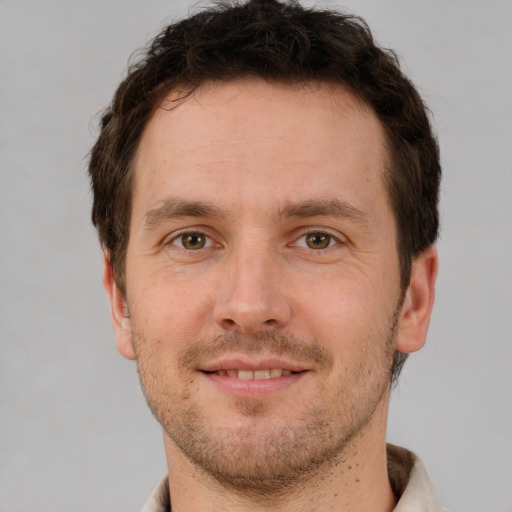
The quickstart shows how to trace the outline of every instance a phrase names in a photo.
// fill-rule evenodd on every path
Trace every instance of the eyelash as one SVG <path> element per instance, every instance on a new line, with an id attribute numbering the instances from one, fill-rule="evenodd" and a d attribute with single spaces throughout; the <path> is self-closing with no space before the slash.
<path id="1" fill-rule="evenodd" d="M 209 248 L 213 246 L 214 242 L 212 238 L 200 230 L 191 230 L 182 232 L 172 237 L 167 243 L 169 245 L 173 245 L 183 250 L 191 252 L 195 252 L 195 250 L 183 246 L 183 239 L 187 236 L 196 236 L 199 238 L 205 238 L 205 245 L 196 249 L 196 251 Z M 181 244 L 175 243 L 181 239 Z"/>
<path id="2" fill-rule="evenodd" d="M 340 243 L 339 238 L 328 232 L 320 230 L 310 230 L 301 235 L 292 245 L 297 246 L 316 251 L 321 250 L 325 250 L 334 246 Z M 326 247 L 322 247 L 314 248 L 307 246 L 307 236 L 315 237 L 322 236 L 328 238 L 328 242 Z M 299 242 L 304 238 L 304 245 L 299 245 Z"/>

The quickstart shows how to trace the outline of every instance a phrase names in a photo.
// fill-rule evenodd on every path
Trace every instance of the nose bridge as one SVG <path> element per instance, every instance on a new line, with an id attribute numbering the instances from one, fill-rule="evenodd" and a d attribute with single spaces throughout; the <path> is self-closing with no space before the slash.
<path id="1" fill-rule="evenodd" d="M 231 251 L 230 257 L 226 260 L 226 272 L 222 279 L 222 285 L 219 290 L 215 307 L 215 321 L 226 330 L 236 329 L 245 332 L 253 332 L 271 327 L 283 326 L 288 323 L 291 311 L 282 282 L 282 267 L 279 255 L 268 244 L 255 241 L 241 243 Z"/>

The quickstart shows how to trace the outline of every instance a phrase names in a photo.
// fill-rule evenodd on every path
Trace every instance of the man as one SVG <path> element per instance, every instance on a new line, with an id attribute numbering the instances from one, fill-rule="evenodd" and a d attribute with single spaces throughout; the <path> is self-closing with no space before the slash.
<path id="1" fill-rule="evenodd" d="M 439 156 L 423 103 L 411 83 L 401 73 L 393 55 L 376 47 L 363 21 L 337 13 L 304 9 L 296 3 L 254 0 L 244 4 L 220 5 L 164 29 L 121 85 L 103 119 L 101 134 L 91 154 L 90 171 L 94 194 L 93 218 L 104 249 L 104 282 L 110 301 L 117 346 L 123 356 L 135 360 L 147 402 L 163 429 L 169 473 L 148 502 L 144 511 L 289 511 L 441 511 L 422 465 L 414 454 L 384 442 L 390 389 L 408 354 L 424 346 L 433 301 L 437 264 Z"/>

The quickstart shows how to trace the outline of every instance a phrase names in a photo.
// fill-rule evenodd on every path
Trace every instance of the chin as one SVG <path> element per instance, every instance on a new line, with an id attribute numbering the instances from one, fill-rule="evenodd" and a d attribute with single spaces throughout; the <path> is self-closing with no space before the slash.
<path id="1" fill-rule="evenodd" d="M 181 413 L 181 421 L 162 421 L 167 436 L 194 466 L 226 488 L 246 494 L 251 492 L 260 496 L 275 496 L 286 492 L 288 487 L 326 473 L 329 469 L 343 461 L 345 454 L 355 439 L 362 435 L 374 412 L 363 418 L 339 418 L 334 422 L 328 420 L 329 411 L 320 407 L 308 410 L 303 416 L 294 421 L 264 417 L 248 416 L 229 425 L 213 426 L 211 421 L 207 421 L 195 408 L 189 409 L 186 414 Z M 255 402 L 247 406 L 254 415 L 261 413 L 266 404 Z"/>

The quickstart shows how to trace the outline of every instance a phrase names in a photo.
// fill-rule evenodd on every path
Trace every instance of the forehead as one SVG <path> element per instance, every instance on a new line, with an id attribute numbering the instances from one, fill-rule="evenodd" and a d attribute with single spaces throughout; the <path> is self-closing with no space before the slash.
<path id="1" fill-rule="evenodd" d="M 312 83 L 304 85 L 273 84 L 260 80 L 240 80 L 221 84 L 205 84 L 188 96 L 182 91 L 173 91 L 165 98 L 145 128 L 135 159 L 134 196 L 143 196 L 146 203 L 156 203 L 161 196 L 169 191 L 196 195 L 198 200 L 221 198 L 224 202 L 234 199 L 244 199 L 246 205 L 254 204 L 257 197 L 284 202 L 307 200 L 303 195 L 324 195 L 338 185 L 337 178 L 343 176 L 342 189 L 358 188 L 361 196 L 384 193 L 382 175 L 386 166 L 385 138 L 383 129 L 375 114 L 346 89 L 338 85 Z"/>

